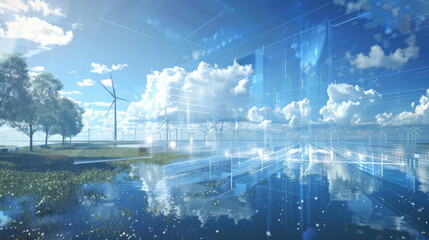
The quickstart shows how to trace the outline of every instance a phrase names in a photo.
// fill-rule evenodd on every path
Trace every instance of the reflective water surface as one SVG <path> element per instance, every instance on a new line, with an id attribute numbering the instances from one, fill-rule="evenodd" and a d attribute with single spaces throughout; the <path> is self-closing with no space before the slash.
<path id="1" fill-rule="evenodd" d="M 335 146 L 319 143 L 280 143 L 269 146 L 259 146 L 255 143 L 225 144 L 221 146 L 213 146 L 206 143 L 193 150 L 193 157 L 175 161 L 166 165 L 134 164 L 130 171 L 117 175 L 114 181 L 82 185 L 74 198 L 59 211 L 41 216 L 36 214 L 37 203 L 31 195 L 17 198 L 10 196 L 3 198 L 0 206 L 14 206 L 0 210 L 0 238 L 14 237 L 26 231 L 39 230 L 45 239 L 71 238 L 98 239 L 114 238 L 159 239 L 357 239 L 427 239 L 429 235 L 429 150 L 423 145 L 412 146 L 393 144 L 368 147 L 358 143 L 348 142 Z"/>

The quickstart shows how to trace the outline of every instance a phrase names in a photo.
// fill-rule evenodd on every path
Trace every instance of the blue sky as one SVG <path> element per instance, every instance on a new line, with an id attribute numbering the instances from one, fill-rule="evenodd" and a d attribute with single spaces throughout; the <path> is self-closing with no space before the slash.
<path id="1" fill-rule="evenodd" d="M 245 1 L 153 0 L 101 1 L 66 0 L 62 1 L 22 0 L 4 0 L 0 5 L 0 53 L 22 52 L 27 58 L 29 67 L 33 75 L 40 71 L 50 71 L 64 83 L 63 96 L 72 98 L 86 108 L 85 123 L 87 129 L 90 123 L 96 138 L 111 137 L 111 121 L 104 117 L 111 101 L 105 90 L 94 82 L 109 79 L 108 71 L 112 70 L 118 95 L 131 101 L 118 103 L 121 130 L 128 139 L 134 138 L 134 127 L 148 134 L 163 116 L 163 98 L 176 94 L 173 90 L 158 96 L 153 92 L 163 91 L 157 84 L 169 88 L 174 87 L 173 75 L 194 86 L 206 80 L 201 74 L 216 75 L 225 86 L 217 90 L 224 94 L 222 100 L 247 96 L 255 70 L 253 65 L 251 71 L 239 60 L 257 51 L 263 51 L 268 63 L 265 69 L 266 77 L 275 82 L 277 71 L 281 79 L 289 77 L 300 89 L 289 88 L 289 95 L 276 105 L 258 107 L 250 105 L 220 110 L 232 116 L 240 111 L 240 125 L 281 122 L 291 127 L 312 125 L 321 126 L 325 125 L 361 129 L 370 126 L 374 128 L 418 125 L 423 129 L 429 122 L 429 105 L 427 101 L 429 84 L 428 26 L 429 2 L 421 0 L 385 1 L 362 0 L 274 1 Z M 311 88 L 311 81 L 317 81 L 317 91 L 301 89 L 302 71 L 306 74 Z M 3 127 L 0 134 L 4 136 L 23 137 L 7 127 Z M 186 97 L 196 96 L 195 91 L 187 93 Z M 172 116 L 177 108 L 171 106 Z M 147 85 L 149 77 L 154 85 Z M 78 137 L 86 138 L 86 131 Z M 331 75 L 327 72 L 332 63 Z M 209 90 L 200 93 L 208 96 Z M 210 101 L 218 101 L 213 95 Z M 201 111 L 194 105 L 193 111 Z M 234 75 L 232 83 L 228 77 Z M 288 65 L 282 69 L 285 61 Z"/>

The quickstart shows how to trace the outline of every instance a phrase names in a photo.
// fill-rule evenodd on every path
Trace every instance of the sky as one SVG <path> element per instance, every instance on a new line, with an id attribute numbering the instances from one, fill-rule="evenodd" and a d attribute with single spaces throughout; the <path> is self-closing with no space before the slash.
<path id="1" fill-rule="evenodd" d="M 94 0 L 90 1 L 76 0 L 51 1 L 47 0 L 1 0 L 0 5 L 0 53 L 20 52 L 26 57 L 32 78 L 40 72 L 51 72 L 65 84 L 61 95 L 72 99 L 85 109 L 83 131 L 75 139 L 87 139 L 88 129 L 92 129 L 92 139 L 112 139 L 113 114 L 105 115 L 113 99 L 97 82 L 111 88 L 110 73 L 111 71 L 118 96 L 131 102 L 118 101 L 118 139 L 144 139 L 159 127 L 165 117 L 165 108 L 175 124 L 189 124 L 185 128 L 211 128 L 214 120 L 224 121 L 225 129 L 263 128 L 267 124 L 280 124 L 285 128 L 296 130 L 321 127 L 362 131 L 370 128 L 374 130 L 389 129 L 391 135 L 405 137 L 402 127 L 417 126 L 423 136 L 429 120 L 429 19 L 429 1 L 419 0 L 387 1 L 359 0 L 295 0 L 285 1 L 231 0 L 213 1 L 191 0 Z M 263 55 L 264 67 L 263 74 L 267 84 L 264 90 L 264 102 L 257 104 L 249 100 L 260 72 L 251 56 L 257 52 Z M 27 139 L 23 135 L 4 125 L 0 130 L 0 137 L 4 140 Z M 197 133 L 202 138 L 203 130 Z"/>

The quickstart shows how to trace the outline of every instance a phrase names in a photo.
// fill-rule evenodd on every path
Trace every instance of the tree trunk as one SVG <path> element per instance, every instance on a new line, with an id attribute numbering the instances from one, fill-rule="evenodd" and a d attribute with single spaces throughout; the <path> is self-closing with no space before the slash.
<path id="1" fill-rule="evenodd" d="M 30 139 L 30 152 L 34 151 L 33 150 L 33 131 L 31 123 L 29 127 L 30 129 L 29 135 Z"/>
<path id="2" fill-rule="evenodd" d="M 48 148 L 48 131 L 46 131 L 45 134 L 45 148 Z"/>
<path id="3" fill-rule="evenodd" d="M 62 136 L 62 145 L 66 144 L 65 143 L 65 138 L 63 134 Z"/>

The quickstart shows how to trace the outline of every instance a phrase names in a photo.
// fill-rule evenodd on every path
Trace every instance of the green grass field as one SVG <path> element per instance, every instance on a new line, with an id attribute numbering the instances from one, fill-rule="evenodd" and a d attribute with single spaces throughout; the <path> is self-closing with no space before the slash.
<path id="1" fill-rule="evenodd" d="M 164 153 L 156 154 L 150 158 L 138 159 L 114 162 L 82 164 L 76 165 L 73 161 L 78 160 L 104 159 L 136 157 L 147 157 L 147 154 L 140 154 L 139 149 L 135 148 L 116 148 L 103 144 L 69 144 L 64 146 L 60 145 L 53 145 L 48 148 L 35 147 L 33 152 L 29 152 L 27 148 L 18 151 L 5 154 L 0 154 L 0 199 L 7 197 L 18 197 L 30 194 L 37 197 L 43 203 L 36 207 L 40 215 L 60 211 L 67 205 L 77 197 L 74 197 L 82 184 L 110 181 L 120 172 L 131 170 L 131 164 L 142 162 L 157 164 L 166 164 L 176 159 L 186 157 L 177 153 Z"/>

